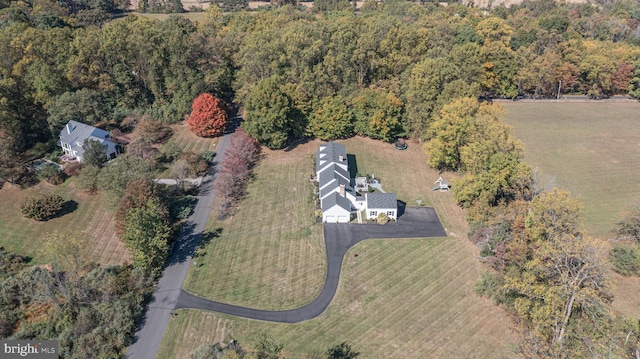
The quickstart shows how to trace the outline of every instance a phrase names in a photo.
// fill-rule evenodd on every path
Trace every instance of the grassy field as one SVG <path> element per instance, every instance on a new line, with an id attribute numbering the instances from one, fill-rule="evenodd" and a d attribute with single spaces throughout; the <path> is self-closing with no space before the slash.
<path id="1" fill-rule="evenodd" d="M 615 223 L 621 219 L 627 211 L 640 203 L 640 129 L 638 125 L 640 105 L 632 103 L 504 103 L 506 122 L 514 127 L 515 135 L 525 143 L 525 160 L 537 168 L 541 178 L 561 188 L 567 189 L 582 200 L 586 231 L 605 240 L 615 238 Z M 615 286 L 613 310 L 624 316 L 640 318 L 640 279 L 614 275 Z"/>
<path id="2" fill-rule="evenodd" d="M 476 259 L 477 250 L 466 238 L 467 229 L 463 214 L 449 193 L 430 192 L 438 173 L 426 167 L 426 158 L 418 144 L 411 143 L 407 151 L 395 151 L 392 145 L 360 138 L 344 141 L 348 153 L 356 155 L 359 172 L 373 174 L 382 180 L 383 187 L 410 205 L 418 199 L 435 206 L 449 233 L 447 238 L 424 239 L 370 240 L 355 246 L 346 256 L 338 292 L 331 305 L 319 318 L 295 325 L 267 323 L 193 310 L 181 310 L 171 319 L 158 358 L 186 358 L 192 350 L 202 344 L 234 338 L 248 345 L 255 344 L 260 333 L 267 333 L 284 345 L 287 358 L 320 358 L 327 348 L 346 340 L 366 358 L 432 358 L 441 357 L 498 358 L 512 356 L 508 346 L 516 340 L 509 327 L 509 320 L 499 308 L 473 294 L 473 287 L 482 268 Z M 257 169 L 257 180 L 250 184 L 248 194 L 236 216 L 225 222 L 210 221 L 210 230 L 222 228 L 221 236 L 209 242 L 203 267 L 192 269 L 186 288 L 219 300 L 261 308 L 290 308 L 313 299 L 324 279 L 324 255 L 318 225 L 310 225 L 311 213 L 297 211 L 309 208 L 311 163 L 310 159 L 320 142 L 313 141 L 288 152 L 269 150 Z M 307 279 L 294 280 L 304 272 Z M 256 210 L 258 203 L 268 211 Z M 303 246 L 314 247 L 303 252 Z"/>
<path id="3" fill-rule="evenodd" d="M 3 203 L 0 207 L 0 246 L 15 253 L 32 257 L 32 262 L 36 264 L 46 263 L 47 259 L 42 246 L 43 240 L 48 234 L 54 231 L 69 231 L 85 233 L 86 238 L 89 242 L 87 246 L 89 258 L 105 265 L 125 263 L 129 258 L 128 251 L 116 235 L 111 211 L 106 209 L 104 203 L 104 199 L 101 195 L 90 196 L 74 188 L 73 180 L 68 180 L 63 184 L 56 187 L 44 182 L 32 188 L 23 190 L 16 186 L 5 185 L 0 191 L 0 197 Z M 20 211 L 20 205 L 27 197 L 49 192 L 54 192 L 69 200 L 77 202 L 77 207 L 72 213 L 44 222 L 39 222 L 23 217 Z"/>
<path id="4" fill-rule="evenodd" d="M 165 145 L 175 144 L 177 146 L 184 152 L 188 152 L 190 151 L 199 154 L 206 150 L 215 150 L 215 147 L 219 140 L 219 138 L 202 138 L 195 135 L 191 132 L 186 124 L 184 122 L 171 126 L 174 132 L 172 136 Z"/>
<path id="5" fill-rule="evenodd" d="M 525 143 L 525 160 L 540 172 L 546 183 L 551 182 L 557 186 L 569 190 L 583 201 L 585 222 L 587 232 L 593 235 L 606 238 L 614 237 L 614 226 L 624 213 L 640 203 L 640 126 L 638 126 L 640 105 L 632 103 L 503 103 L 507 114 L 506 122 L 513 126 L 516 136 Z"/>
<path id="6" fill-rule="evenodd" d="M 248 189 L 246 197 L 242 202 L 242 208 L 236 215 L 221 223 L 213 215 L 208 224 L 208 232 L 214 232 L 220 227 L 222 231 L 220 237 L 212 239 L 207 249 L 207 255 L 197 260 L 203 265 L 189 272 L 184 287 L 189 291 L 212 299 L 237 304 L 268 309 L 291 308 L 310 302 L 320 291 L 326 271 L 324 245 L 321 225 L 315 223 L 313 216 L 314 207 L 311 195 L 312 186 L 309 180 L 312 166 L 312 157 L 309 153 L 298 156 L 282 155 L 276 152 L 270 154 L 255 170 L 256 179 Z"/>

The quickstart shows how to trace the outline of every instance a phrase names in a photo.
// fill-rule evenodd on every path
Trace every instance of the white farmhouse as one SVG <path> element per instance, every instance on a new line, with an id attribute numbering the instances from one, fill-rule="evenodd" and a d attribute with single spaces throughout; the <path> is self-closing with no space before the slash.
<path id="1" fill-rule="evenodd" d="M 60 131 L 58 144 L 63 150 L 67 156 L 77 159 L 79 162 L 83 162 L 83 157 L 84 151 L 82 146 L 86 140 L 96 141 L 101 143 L 106 159 L 113 159 L 119 154 L 118 145 L 110 140 L 110 136 L 109 132 L 97 128 L 89 125 L 72 120 Z"/>
<path id="2" fill-rule="evenodd" d="M 397 202 L 395 193 L 368 193 L 364 196 L 359 195 L 353 188 L 355 180 L 351 178 L 349 171 L 346 150 L 344 145 L 330 141 L 320 146 L 316 155 L 316 178 L 319 183 L 319 195 L 324 223 L 349 223 L 354 216 L 359 211 L 365 210 L 366 218 L 375 220 L 380 213 L 385 213 L 392 220 L 397 220 Z"/>

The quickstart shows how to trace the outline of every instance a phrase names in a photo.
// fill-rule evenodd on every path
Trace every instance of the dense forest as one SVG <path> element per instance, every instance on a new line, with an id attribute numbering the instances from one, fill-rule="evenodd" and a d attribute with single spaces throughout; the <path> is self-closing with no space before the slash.
<path id="1" fill-rule="evenodd" d="M 443 7 L 428 3 L 420 5 L 406 1 L 368 2 L 355 14 L 337 1 L 322 5 L 327 11 L 314 14 L 286 6 L 271 11 L 224 13 L 214 6 L 207 10 L 202 21 L 195 23 L 177 16 L 163 22 L 133 15 L 109 21 L 121 4 L 109 1 L 91 2 L 37 0 L 0 3 L 0 106 L 3 153 L 20 153 L 39 144 L 36 149 L 45 147 L 65 122 L 74 119 L 114 129 L 127 114 L 146 113 L 158 121 L 169 123 L 183 120 L 197 94 L 205 92 L 245 107 L 247 132 L 271 148 L 280 148 L 293 138 L 310 135 L 325 139 L 346 137 L 358 134 L 389 141 L 399 136 L 423 137 L 437 110 L 457 97 L 491 98 L 544 97 L 578 93 L 598 98 L 618 94 L 640 95 L 640 64 L 637 60 L 640 41 L 640 5 L 632 1 L 601 4 L 558 5 L 551 0 L 528 2 L 509 8 L 497 8 L 490 12 L 458 4 Z"/>
<path id="2" fill-rule="evenodd" d="M 198 23 L 175 15 L 164 21 L 120 13 L 127 4 L 113 1 L 0 0 L 0 179 L 13 181 L 26 160 L 53 151 L 58 133 L 67 121 L 76 120 L 110 130 L 126 130 L 126 119 L 145 116 L 147 127 L 184 121 L 195 98 L 204 92 L 244 110 L 243 131 L 270 149 L 283 148 L 306 136 L 326 140 L 361 135 L 389 142 L 404 136 L 423 142 L 431 167 L 462 172 L 453 196 L 467 211 L 472 230 L 470 238 L 482 248 L 482 256 L 492 267 L 477 289 L 511 312 L 523 334 L 518 351 L 527 357 L 632 356 L 639 351 L 638 323 L 614 317 L 605 305 L 612 300 L 603 247 L 580 231 L 578 204 L 565 192 L 538 187 L 528 166 L 521 162 L 522 145 L 499 120 L 501 110 L 488 102 L 492 99 L 542 98 L 581 93 L 597 99 L 619 94 L 640 98 L 640 3 L 627 1 L 559 5 L 554 0 L 526 1 L 516 6 L 484 10 L 452 2 L 446 6 L 400 0 L 366 2 L 356 13 L 348 1 L 318 0 L 313 12 L 287 4 L 263 11 L 226 13 L 211 5 Z M 55 315 L 70 322 L 55 328 L 27 326 L 17 333 L 21 339 L 41 335 L 64 338 L 81 337 L 99 345 L 118 337 L 104 353 L 123 352 L 148 289 L 149 278 L 139 273 L 140 267 L 157 271 L 163 266 L 172 227 L 152 233 L 158 240 L 153 252 L 136 246 L 139 219 L 159 220 L 171 215 L 171 206 L 143 174 L 113 188 L 109 175 L 123 166 L 144 167 L 132 146 L 126 159 L 104 171 L 88 165 L 79 176 L 82 187 L 111 191 L 120 202 L 120 235 L 134 247 L 134 267 L 99 269 L 87 264 L 43 270 L 27 268 L 22 258 L 2 253 L 7 262 L 0 278 L 7 289 L 28 282 L 50 294 Z M 34 296 L 14 293 L 2 300 L 15 309 L 3 320 L 3 336 L 12 334 L 14 324 L 38 313 L 18 314 L 21 303 L 30 308 Z M 123 330 L 103 335 L 98 329 L 102 321 L 114 321 L 109 303 L 90 312 L 86 303 L 103 302 L 110 297 L 128 318 Z M 69 331 L 69 323 L 87 322 L 82 333 Z M 65 351 L 71 356 L 83 357 L 68 341 Z M 130 294 L 134 302 L 125 305 Z"/>

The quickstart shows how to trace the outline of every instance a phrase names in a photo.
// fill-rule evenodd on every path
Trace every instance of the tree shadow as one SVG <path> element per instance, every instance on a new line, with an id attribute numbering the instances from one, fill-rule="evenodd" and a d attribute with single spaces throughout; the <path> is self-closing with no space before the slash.
<path id="1" fill-rule="evenodd" d="M 228 122 L 224 132 L 224 134 L 230 134 L 235 132 L 238 127 L 240 127 L 240 125 L 243 119 L 241 116 L 237 115 L 237 109 L 233 109 L 231 114 L 230 114 Z"/>
<path id="2" fill-rule="evenodd" d="M 205 248 L 206 246 L 212 239 L 220 237 L 222 233 L 222 228 L 218 228 L 213 231 L 207 231 L 199 233 L 195 233 L 195 224 L 189 220 L 188 222 L 184 224 L 177 241 L 173 243 L 172 250 L 167 262 L 166 266 L 169 266 L 173 264 L 182 263 L 193 257 L 197 256 L 199 248 Z"/>
<path id="3" fill-rule="evenodd" d="M 72 200 L 67 200 L 67 201 L 63 203 L 60 210 L 54 215 L 45 220 L 49 220 L 61 217 L 67 214 L 69 214 L 73 212 L 78 208 L 78 204 L 76 201 Z"/>
<path id="4" fill-rule="evenodd" d="M 309 137 L 305 137 L 297 139 L 296 139 L 289 141 L 288 142 L 286 146 L 283 150 L 284 152 L 288 152 L 293 150 L 298 146 L 303 145 L 313 140 L 313 138 Z"/>
<path id="5" fill-rule="evenodd" d="M 194 253 L 194 257 L 201 257 L 207 255 L 206 249 L 207 245 L 215 238 L 219 238 L 222 235 L 223 229 L 219 227 L 212 231 L 207 231 L 203 233 L 200 242 L 197 246 Z"/>

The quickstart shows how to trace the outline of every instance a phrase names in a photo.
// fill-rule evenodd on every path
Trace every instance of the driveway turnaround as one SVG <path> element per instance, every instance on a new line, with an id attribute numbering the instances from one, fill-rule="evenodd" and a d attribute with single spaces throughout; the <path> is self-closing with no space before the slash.
<path id="1" fill-rule="evenodd" d="M 283 323 L 295 323 L 315 318 L 325 311 L 332 300 L 337 290 L 341 268 L 344 256 L 349 249 L 361 241 L 371 238 L 408 238 L 445 237 L 446 234 L 436 213 L 433 208 L 407 208 L 397 222 L 384 225 L 372 224 L 324 224 L 324 234 L 327 258 L 327 274 L 325 283 L 318 297 L 312 302 L 302 307 L 290 310 L 276 311 L 261 310 L 222 303 L 205 299 L 191 294 L 182 290 L 173 308 L 191 308 L 208 310 L 241 317 L 259 320 Z"/>
<path id="2" fill-rule="evenodd" d="M 212 207 L 215 196 L 215 192 L 213 188 L 213 182 L 215 178 L 215 170 L 222 161 L 229 142 L 230 133 L 221 138 L 216 149 L 216 166 L 213 166 L 212 173 L 205 176 L 199 189 L 198 200 L 192 214 L 188 219 L 181 232 L 168 259 L 167 266 L 163 272 L 152 298 L 148 306 L 143 319 L 134 336 L 133 342 L 129 347 L 126 355 L 127 359 L 154 359 L 159 348 L 161 341 L 179 297 L 182 285 L 192 261 L 192 255 L 194 250 L 199 244 Z"/>

